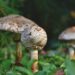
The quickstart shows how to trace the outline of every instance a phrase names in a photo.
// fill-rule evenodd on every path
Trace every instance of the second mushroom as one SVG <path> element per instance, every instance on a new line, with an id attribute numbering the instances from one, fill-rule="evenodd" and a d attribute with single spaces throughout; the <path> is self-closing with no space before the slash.
<path id="1" fill-rule="evenodd" d="M 62 32 L 59 36 L 59 39 L 67 42 L 67 46 L 69 46 L 68 50 L 69 52 L 70 59 L 75 60 L 75 26 L 71 26 L 73 27 L 68 28 Z"/>

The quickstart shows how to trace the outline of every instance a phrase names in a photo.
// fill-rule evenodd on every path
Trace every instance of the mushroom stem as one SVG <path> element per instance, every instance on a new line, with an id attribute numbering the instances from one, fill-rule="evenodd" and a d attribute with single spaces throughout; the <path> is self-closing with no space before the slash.
<path id="1" fill-rule="evenodd" d="M 35 72 L 33 73 L 38 72 L 38 50 L 32 50 L 31 53 L 31 59 L 35 60 L 33 64 L 32 65 L 32 71 Z"/>
<path id="2" fill-rule="evenodd" d="M 75 51 L 74 50 L 70 48 L 69 51 L 69 53 L 70 59 L 75 60 Z"/>
<path id="3" fill-rule="evenodd" d="M 18 42 L 16 44 L 16 64 L 20 64 L 20 62 L 22 58 L 22 53 L 21 48 L 22 50 L 21 45 L 21 44 L 22 43 Z"/>

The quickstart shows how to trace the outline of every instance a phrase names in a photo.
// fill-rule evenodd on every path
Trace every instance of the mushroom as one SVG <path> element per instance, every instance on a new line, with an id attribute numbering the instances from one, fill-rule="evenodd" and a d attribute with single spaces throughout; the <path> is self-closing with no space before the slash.
<path id="1" fill-rule="evenodd" d="M 72 60 L 75 60 L 75 49 L 74 51 L 75 47 L 75 26 L 71 26 L 73 27 L 68 28 L 65 30 L 60 34 L 58 39 L 63 40 L 65 40 L 66 41 L 68 46 L 69 46 L 69 50 L 68 48 L 69 52 L 69 55 Z"/>
<path id="2" fill-rule="evenodd" d="M 22 51 L 20 49 L 20 42 L 22 42 L 22 43 L 25 47 L 30 49 L 31 53 L 31 59 L 37 60 L 36 61 L 33 65 L 35 65 L 31 67 L 34 67 L 33 73 L 34 72 L 38 71 L 38 67 L 37 69 L 38 65 L 36 62 L 38 61 L 38 50 L 41 49 L 39 50 L 43 49 L 44 45 L 45 46 L 47 42 L 47 35 L 44 29 L 39 26 L 34 22 L 22 16 L 18 15 L 8 15 L 8 16 L 0 18 L 0 30 L 3 30 L 13 32 L 15 33 L 15 41 L 17 44 L 16 48 L 18 48 L 16 50 L 17 54 L 17 58 L 16 63 L 20 63 L 20 61 L 22 57 Z"/>

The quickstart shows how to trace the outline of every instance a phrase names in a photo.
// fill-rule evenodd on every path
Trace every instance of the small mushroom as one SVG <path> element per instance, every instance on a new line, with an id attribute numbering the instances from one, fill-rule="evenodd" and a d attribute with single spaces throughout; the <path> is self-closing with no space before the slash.
<path id="1" fill-rule="evenodd" d="M 20 61 L 22 57 L 22 52 L 19 47 L 20 47 L 20 40 L 25 47 L 30 49 L 31 51 L 31 59 L 37 60 L 36 61 L 37 63 L 38 57 L 38 50 L 41 49 L 46 45 L 47 41 L 47 35 L 44 29 L 42 28 L 32 21 L 22 16 L 18 15 L 8 15 L 8 16 L 0 18 L 0 30 L 3 30 L 13 32 L 15 33 L 15 39 L 14 39 L 17 44 L 17 48 L 16 46 L 17 50 L 16 48 L 17 55 L 17 59 L 16 62 L 19 63 L 20 63 Z M 34 68 L 33 72 L 39 71 L 38 70 L 38 68 L 36 68 L 38 65 L 34 63 L 33 66 L 34 64 Z"/>
<path id="2" fill-rule="evenodd" d="M 60 34 L 58 39 L 63 40 L 65 40 L 66 41 L 68 46 L 69 46 L 69 50 L 68 48 L 69 52 L 69 55 L 71 59 L 75 60 L 75 49 L 74 51 L 75 47 L 75 26 L 68 28 L 65 30 Z"/>

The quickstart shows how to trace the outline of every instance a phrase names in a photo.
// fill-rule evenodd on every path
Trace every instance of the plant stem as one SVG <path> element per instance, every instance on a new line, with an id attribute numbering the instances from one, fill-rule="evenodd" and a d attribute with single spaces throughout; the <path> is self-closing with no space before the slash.
<path id="1" fill-rule="evenodd" d="M 22 49 L 21 51 L 22 47 L 21 49 L 21 44 L 22 43 L 18 42 L 16 44 L 16 63 L 19 64 L 22 58 Z"/>

